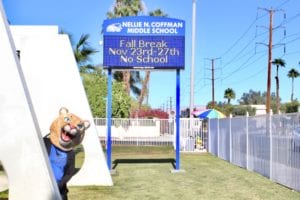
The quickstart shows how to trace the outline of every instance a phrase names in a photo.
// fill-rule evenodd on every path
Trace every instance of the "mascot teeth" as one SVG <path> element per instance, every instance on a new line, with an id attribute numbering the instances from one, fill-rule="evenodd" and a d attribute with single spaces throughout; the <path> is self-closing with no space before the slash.
<path id="1" fill-rule="evenodd" d="M 63 141 L 68 142 L 78 133 L 78 130 L 75 128 L 73 128 L 69 125 L 65 125 L 62 130 L 61 137 Z"/>
<path id="2" fill-rule="evenodd" d="M 77 134 L 77 129 L 71 129 L 70 134 L 74 135 Z"/>
<path id="3" fill-rule="evenodd" d="M 61 136 L 62 136 L 62 140 L 66 142 L 70 141 L 71 139 L 71 138 L 68 134 L 63 132 Z"/>
<path id="4" fill-rule="evenodd" d="M 65 132 L 70 132 L 71 128 L 69 125 L 65 125 L 63 129 Z"/>

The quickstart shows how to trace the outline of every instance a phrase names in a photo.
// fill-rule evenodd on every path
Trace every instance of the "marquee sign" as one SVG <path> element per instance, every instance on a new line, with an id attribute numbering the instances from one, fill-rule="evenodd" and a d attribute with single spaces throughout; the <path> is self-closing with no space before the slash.
<path id="1" fill-rule="evenodd" d="M 110 19 L 104 21 L 102 29 L 104 38 L 103 45 L 103 56 L 104 60 L 103 62 L 104 68 L 119 69 L 132 69 L 136 68 L 147 69 L 151 68 L 154 69 L 184 69 L 185 39 L 185 22 L 182 20 L 164 17 L 153 17 L 139 16 L 137 17 L 126 17 Z"/>

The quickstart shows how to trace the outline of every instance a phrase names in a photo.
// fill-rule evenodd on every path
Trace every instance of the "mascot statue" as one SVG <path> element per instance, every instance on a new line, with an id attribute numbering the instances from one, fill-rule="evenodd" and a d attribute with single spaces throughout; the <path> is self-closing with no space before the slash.
<path id="1" fill-rule="evenodd" d="M 56 180 L 62 199 L 66 200 L 68 191 L 67 187 L 67 183 L 75 173 L 75 156 L 74 147 L 81 143 L 85 135 L 85 131 L 90 125 L 90 121 L 80 119 L 79 117 L 71 113 L 64 107 L 59 110 L 59 115 L 52 123 L 50 127 L 50 134 L 44 137 L 44 141 L 47 149 L 52 170 Z"/>

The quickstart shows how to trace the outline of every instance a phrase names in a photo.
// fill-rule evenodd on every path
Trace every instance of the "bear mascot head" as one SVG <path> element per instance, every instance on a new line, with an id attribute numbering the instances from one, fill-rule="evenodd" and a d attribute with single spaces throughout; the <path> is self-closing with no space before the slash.
<path id="1" fill-rule="evenodd" d="M 85 135 L 85 131 L 89 128 L 90 124 L 89 120 L 83 120 L 77 116 L 69 112 L 67 108 L 63 107 L 59 111 L 59 115 L 52 123 L 50 127 L 50 134 L 44 137 L 44 140 L 49 157 L 50 164 L 62 198 L 63 200 L 67 199 L 67 195 L 68 191 L 67 187 L 67 183 L 75 173 L 75 153 L 74 148 L 81 143 Z"/>

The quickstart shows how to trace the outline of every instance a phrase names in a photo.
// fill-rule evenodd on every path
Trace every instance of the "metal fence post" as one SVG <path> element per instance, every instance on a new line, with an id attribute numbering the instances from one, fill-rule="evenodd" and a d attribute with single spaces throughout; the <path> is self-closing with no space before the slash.
<path id="1" fill-rule="evenodd" d="M 269 121 L 268 119 L 269 123 L 270 137 L 270 180 L 274 179 L 272 178 L 273 166 L 273 154 L 272 156 L 273 152 L 272 154 L 273 150 L 273 142 L 272 127 L 272 110 L 268 115 Z"/>
<path id="2" fill-rule="evenodd" d="M 208 140 L 208 152 L 212 153 L 211 152 L 211 139 L 210 124 L 210 119 L 207 120 L 208 124 L 207 131 L 208 138 L 207 136 Z"/>
<path id="3" fill-rule="evenodd" d="M 219 135 L 219 117 L 217 120 L 217 138 L 218 136 L 217 141 L 218 144 L 217 145 L 218 150 L 217 151 L 217 155 L 219 158 L 220 153 L 219 149 L 220 150 L 219 144 L 220 146 Z"/>
<path id="4" fill-rule="evenodd" d="M 232 114 L 230 114 L 229 119 L 229 149 L 230 159 L 230 163 L 232 163 L 232 127 L 231 126 Z"/>
<path id="5" fill-rule="evenodd" d="M 246 169 L 249 170 L 249 133 L 248 124 L 249 114 L 247 111 L 246 116 Z"/>

